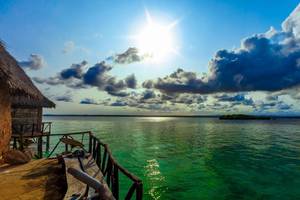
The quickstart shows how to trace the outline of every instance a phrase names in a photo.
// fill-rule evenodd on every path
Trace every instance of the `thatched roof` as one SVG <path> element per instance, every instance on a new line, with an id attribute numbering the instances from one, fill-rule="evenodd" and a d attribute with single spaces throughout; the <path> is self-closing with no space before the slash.
<path id="1" fill-rule="evenodd" d="M 55 107 L 55 104 L 44 96 L 37 88 L 19 65 L 18 63 L 6 50 L 3 43 L 0 40 L 0 82 L 7 86 L 10 92 L 12 99 L 12 106 L 30 106 Z"/>

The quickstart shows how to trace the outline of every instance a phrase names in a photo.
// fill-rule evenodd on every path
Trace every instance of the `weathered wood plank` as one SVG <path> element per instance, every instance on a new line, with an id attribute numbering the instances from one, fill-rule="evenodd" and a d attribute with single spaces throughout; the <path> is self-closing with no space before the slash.
<path id="1" fill-rule="evenodd" d="M 65 157 L 64 160 L 66 170 L 66 174 L 68 187 L 66 194 L 64 198 L 66 200 L 70 200 L 72 197 L 77 196 L 84 195 L 86 191 L 87 187 L 87 185 L 78 180 L 70 174 L 67 171 L 68 168 L 73 168 L 78 170 L 83 171 L 92 177 L 98 180 L 103 186 L 103 187 L 100 192 L 100 199 L 105 200 L 115 200 L 115 199 L 106 182 L 105 182 L 103 174 L 92 157 L 92 155 L 91 155 L 87 158 L 81 159 L 83 170 L 82 169 L 79 162 L 78 158 L 69 158 Z M 96 194 L 96 192 L 93 188 L 89 188 L 88 192 L 88 196 L 92 196 Z"/>
<path id="2" fill-rule="evenodd" d="M 113 200 L 115 199 L 106 182 L 105 182 L 103 174 L 97 165 L 95 161 L 92 157 L 93 156 L 89 156 L 87 159 L 83 159 L 82 161 L 85 172 L 94 178 L 95 178 L 103 185 L 103 189 L 100 191 L 101 193 L 100 195 L 102 200 Z M 91 188 L 89 190 L 89 196 L 92 196 L 94 193 L 95 195 L 95 190 Z"/>
<path id="3" fill-rule="evenodd" d="M 79 181 L 74 177 L 71 174 L 67 173 L 67 169 L 71 167 L 77 169 L 77 170 L 81 170 L 80 164 L 77 158 L 64 158 L 64 160 L 66 171 L 67 186 L 68 185 L 67 191 L 65 195 L 64 200 L 69 200 L 75 197 L 75 196 L 78 197 L 85 194 L 87 186 L 83 183 Z"/>

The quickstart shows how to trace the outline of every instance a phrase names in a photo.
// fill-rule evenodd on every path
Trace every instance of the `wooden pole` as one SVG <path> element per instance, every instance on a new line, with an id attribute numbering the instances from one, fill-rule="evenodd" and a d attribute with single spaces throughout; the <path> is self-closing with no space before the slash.
<path id="1" fill-rule="evenodd" d="M 19 137 L 20 141 L 19 140 L 20 144 L 20 150 L 22 151 L 24 149 L 23 138 L 23 131 L 24 127 L 25 126 L 21 125 L 20 138 Z"/>
<path id="2" fill-rule="evenodd" d="M 118 167 L 115 165 L 113 165 L 114 172 L 113 173 L 113 181 L 112 185 L 113 189 L 112 187 L 113 194 L 116 199 L 117 200 L 119 199 L 119 180 Z"/>
<path id="3" fill-rule="evenodd" d="M 48 134 L 46 137 L 46 151 L 48 154 L 49 151 L 50 141 L 50 137 Z"/>
<path id="4" fill-rule="evenodd" d="M 42 136 L 38 137 L 38 157 L 41 158 L 43 157 L 43 153 L 42 142 Z"/>

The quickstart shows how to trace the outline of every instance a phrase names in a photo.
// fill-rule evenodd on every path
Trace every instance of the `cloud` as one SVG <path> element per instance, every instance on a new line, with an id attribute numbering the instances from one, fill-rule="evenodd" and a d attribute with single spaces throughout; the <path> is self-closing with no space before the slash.
<path id="1" fill-rule="evenodd" d="M 68 102 L 73 102 L 73 100 L 72 96 L 71 96 L 67 94 L 66 95 L 58 96 L 57 96 L 54 98 L 56 102 L 57 101 Z"/>
<path id="2" fill-rule="evenodd" d="M 131 75 L 124 80 L 117 80 L 117 78 L 108 74 L 109 70 L 110 72 L 112 68 L 112 66 L 108 65 L 103 61 L 103 62 L 99 63 L 88 69 L 88 71 L 84 74 L 83 78 L 83 82 L 84 84 L 97 87 L 99 90 L 103 90 L 110 94 L 114 96 L 126 96 L 129 94 L 121 90 L 124 90 L 128 88 L 134 88 L 136 85 L 135 75 Z"/>
<path id="3" fill-rule="evenodd" d="M 126 82 L 128 88 L 130 88 L 135 89 L 137 86 L 137 82 L 136 78 L 134 74 L 130 75 L 125 78 L 125 82 Z"/>
<path id="4" fill-rule="evenodd" d="M 144 91 L 142 95 L 142 99 L 146 100 L 147 99 L 151 99 L 156 97 L 156 95 L 154 91 L 150 90 L 145 90 L 147 91 Z"/>
<path id="5" fill-rule="evenodd" d="M 239 94 L 231 95 L 227 94 L 224 94 L 220 95 L 216 95 L 215 98 L 220 102 L 229 102 L 231 105 L 232 106 L 240 105 L 251 106 L 254 108 L 255 108 L 255 104 L 252 98 L 246 98 L 244 94 Z"/>
<path id="6" fill-rule="evenodd" d="M 282 101 L 274 101 L 272 102 L 263 102 L 257 103 L 256 107 L 258 108 L 254 109 L 258 112 L 263 112 L 267 111 L 271 109 L 278 111 L 284 111 L 292 109 L 293 105 L 294 104 L 288 104 Z"/>
<path id="7" fill-rule="evenodd" d="M 298 6 L 294 12 L 286 19 L 282 25 L 282 31 L 276 31 L 273 27 L 266 33 L 254 35 L 243 40 L 239 49 L 231 50 L 219 50 L 211 60 L 209 64 L 209 72 L 205 75 L 200 76 L 194 72 L 189 72 L 179 69 L 166 77 L 144 82 L 143 86 L 147 88 L 155 88 L 165 93 L 194 93 L 207 94 L 221 92 L 259 91 L 277 91 L 298 86 L 300 82 L 300 33 L 299 35 L 300 25 L 299 21 L 300 15 L 300 6 Z"/>
<path id="8" fill-rule="evenodd" d="M 82 99 L 80 102 L 80 104 L 84 104 L 95 105 L 99 105 L 99 103 L 97 103 L 94 99 L 88 98 L 84 98 L 86 99 Z"/>
<path id="9" fill-rule="evenodd" d="M 74 51 L 76 47 L 74 42 L 72 41 L 68 41 L 64 43 L 64 47 L 62 51 L 65 55 L 66 54 L 70 53 Z"/>
<path id="10" fill-rule="evenodd" d="M 119 107 L 127 106 L 127 103 L 123 101 L 119 100 L 116 100 L 116 101 L 110 104 L 110 106 L 114 106 Z"/>
<path id="11" fill-rule="evenodd" d="M 82 78 L 83 74 L 84 67 L 88 64 L 87 61 L 83 60 L 85 61 L 80 62 L 82 63 L 76 64 L 72 64 L 70 68 L 65 69 L 60 72 L 60 75 L 61 79 L 68 79 L 73 77 L 78 79 Z"/>
<path id="12" fill-rule="evenodd" d="M 28 60 L 29 61 L 23 61 L 19 62 L 19 65 L 23 68 L 25 69 L 36 70 L 40 69 L 46 65 L 46 63 L 44 59 L 41 55 L 33 54 L 31 54 Z"/>
<path id="13" fill-rule="evenodd" d="M 83 62 L 77 64 L 73 64 L 68 68 L 65 69 L 60 72 L 55 76 L 46 78 L 36 77 L 31 78 L 37 83 L 42 84 L 47 84 L 52 86 L 61 85 L 65 85 L 70 88 L 77 88 L 75 89 L 82 88 L 88 88 L 82 82 L 82 80 L 81 80 L 84 74 L 85 67 L 87 66 L 87 61 L 81 61 Z"/>
<path id="14" fill-rule="evenodd" d="M 117 54 L 113 56 L 108 57 L 107 60 L 110 60 L 117 64 L 129 64 L 137 62 L 141 62 L 145 60 L 147 58 L 151 56 L 147 54 L 144 54 L 142 55 L 137 48 L 133 47 L 130 47 L 124 52 L 120 54 Z"/>
<path id="15" fill-rule="evenodd" d="M 33 77 L 32 79 L 37 83 L 41 84 L 45 84 L 43 83 L 53 86 L 65 83 L 63 81 L 56 77 L 43 78 L 39 77 Z"/>
<path id="16" fill-rule="evenodd" d="M 105 91 L 109 94 L 115 96 L 124 97 L 130 95 L 126 91 L 128 88 L 135 89 L 137 85 L 137 81 L 134 74 L 130 75 L 124 79 L 118 80 L 116 77 L 109 74 L 113 67 L 109 65 L 103 61 L 98 63 L 91 67 L 86 69 L 87 61 L 83 61 L 78 64 L 72 64 L 69 68 L 65 69 L 60 72 L 55 76 L 46 78 L 34 77 L 33 78 L 34 81 L 40 84 L 46 84 L 54 86 L 57 85 L 64 85 L 70 88 L 77 89 L 87 88 L 92 87 L 97 87 L 100 91 Z"/>
<path id="17" fill-rule="evenodd" d="M 274 94 L 270 93 L 272 94 L 268 94 L 266 97 L 266 100 L 269 101 L 277 101 L 279 97 L 279 95 Z"/>
<path id="18" fill-rule="evenodd" d="M 285 103 L 280 103 L 282 104 L 279 104 L 277 108 L 280 110 L 290 110 L 291 109 L 293 105 L 291 104 L 289 105 Z"/>
<path id="19" fill-rule="evenodd" d="M 105 100 L 100 103 L 101 105 L 110 106 L 120 106 L 124 107 L 125 106 L 139 109 L 157 111 L 178 111 L 179 109 L 177 105 L 191 106 L 192 105 L 198 105 L 206 101 L 206 97 L 203 97 L 197 94 L 181 94 L 169 96 L 164 95 L 152 90 L 146 90 L 140 93 L 132 92 L 126 96 L 121 98 Z"/>

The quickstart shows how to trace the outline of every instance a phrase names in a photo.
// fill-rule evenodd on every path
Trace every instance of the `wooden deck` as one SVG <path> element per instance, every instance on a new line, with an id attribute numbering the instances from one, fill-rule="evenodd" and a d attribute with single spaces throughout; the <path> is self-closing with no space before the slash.
<path id="1" fill-rule="evenodd" d="M 56 159 L 39 159 L 23 165 L 19 165 L 15 166 L 4 165 L 0 166 L 0 195 L 2 200 L 13 200 L 11 199 L 20 200 L 39 200 L 43 199 L 48 200 L 58 200 L 63 199 L 64 194 L 66 190 L 64 171 L 61 166 Z"/>
<path id="2" fill-rule="evenodd" d="M 66 177 L 68 185 L 68 187 L 64 200 L 69 200 L 73 196 L 80 196 L 81 194 L 85 194 L 87 188 L 86 184 L 80 181 L 67 172 L 68 168 L 73 168 L 82 171 L 80 164 L 77 157 L 75 158 L 64 158 L 64 161 L 66 169 Z M 111 191 L 104 179 L 103 173 L 101 171 L 92 157 L 82 159 L 82 163 L 84 170 L 85 174 L 86 173 L 97 180 L 101 183 L 103 187 L 102 188 L 99 192 L 101 197 L 100 199 L 107 200 L 115 200 Z M 96 191 L 92 188 L 90 186 L 88 190 L 88 195 L 89 197 L 94 195 Z"/>

